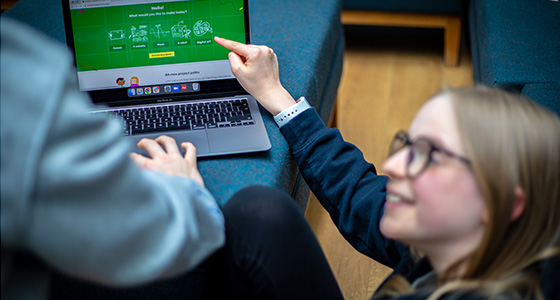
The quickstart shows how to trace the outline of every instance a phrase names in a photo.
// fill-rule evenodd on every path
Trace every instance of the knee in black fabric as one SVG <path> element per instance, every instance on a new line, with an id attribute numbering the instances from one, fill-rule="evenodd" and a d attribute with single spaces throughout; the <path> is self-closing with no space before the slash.
<path id="1" fill-rule="evenodd" d="M 224 262 L 226 279 L 230 296 L 235 295 L 234 299 L 343 299 L 339 289 L 318 242 L 301 211 L 290 196 L 280 190 L 267 187 L 257 186 L 241 190 L 230 199 L 223 208 L 226 224 L 226 245 L 224 249 Z"/>
<path id="2" fill-rule="evenodd" d="M 259 226 L 266 226 L 285 225 L 288 220 L 303 219 L 303 215 L 299 210 L 291 197 L 281 190 L 269 187 L 261 186 L 253 186 L 243 189 L 236 193 L 226 204 L 223 208 L 224 215 L 226 219 L 226 223 L 234 222 L 235 226 L 248 223 L 259 224 Z"/>

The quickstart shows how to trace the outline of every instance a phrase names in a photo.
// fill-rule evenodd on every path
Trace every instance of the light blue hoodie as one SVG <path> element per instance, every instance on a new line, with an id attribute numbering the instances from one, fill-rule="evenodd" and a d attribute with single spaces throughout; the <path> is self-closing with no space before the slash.
<path id="1" fill-rule="evenodd" d="M 78 90 L 76 74 L 66 49 L 29 28 L 2 16 L 1 21 L 1 228 L 2 259 L 1 263 L 2 299 L 16 298 L 21 300 L 23 291 L 36 300 L 45 291 L 47 277 L 40 267 L 30 276 L 17 277 L 24 272 L 15 258 L 21 253 L 37 257 L 47 265 L 74 276 L 113 286 L 129 286 L 175 275 L 193 268 L 225 243 L 223 217 L 214 199 L 204 187 L 189 179 L 169 176 L 137 168 L 127 155 L 133 148 L 120 134 L 119 124 L 87 114 L 90 105 L 88 96 Z"/>

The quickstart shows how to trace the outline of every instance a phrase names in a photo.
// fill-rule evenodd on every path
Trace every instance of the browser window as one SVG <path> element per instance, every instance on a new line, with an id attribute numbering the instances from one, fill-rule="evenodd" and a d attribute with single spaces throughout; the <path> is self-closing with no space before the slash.
<path id="1" fill-rule="evenodd" d="M 70 7 L 73 42 L 80 90 L 89 91 L 114 88 L 128 88 L 130 96 L 137 96 L 131 91 L 136 87 L 142 86 L 165 85 L 178 86 L 179 90 L 191 90 L 198 87 L 198 82 L 210 80 L 234 78 L 228 63 L 228 50 L 213 42 L 215 35 L 245 43 L 246 38 L 243 0 L 144 1 L 140 0 L 70 0 Z M 165 89 L 157 87 L 156 93 L 165 93 Z M 153 88 L 147 92 L 153 93 Z"/>

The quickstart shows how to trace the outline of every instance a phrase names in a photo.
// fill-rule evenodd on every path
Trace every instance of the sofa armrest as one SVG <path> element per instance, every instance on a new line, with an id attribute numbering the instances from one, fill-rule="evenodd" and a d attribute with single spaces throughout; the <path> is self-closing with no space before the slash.
<path id="1" fill-rule="evenodd" d="M 554 112 L 560 117 L 560 83 L 534 83 L 532 84 L 528 84 L 523 87 L 521 91 L 521 94 L 534 101 L 540 105 Z"/>

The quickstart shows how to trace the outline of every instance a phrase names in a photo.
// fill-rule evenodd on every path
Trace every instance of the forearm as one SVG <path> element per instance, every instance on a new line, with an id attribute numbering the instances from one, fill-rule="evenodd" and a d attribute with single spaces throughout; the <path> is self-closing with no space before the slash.
<path id="1" fill-rule="evenodd" d="M 210 194 L 194 181 L 176 177 L 169 177 L 147 171 L 140 172 L 132 167 L 127 171 L 119 172 L 115 178 L 121 175 L 127 179 L 112 178 L 119 188 L 92 190 L 85 194 L 79 190 L 91 185 L 79 179 L 71 182 L 72 186 L 64 188 L 50 187 L 54 197 L 39 194 L 32 213 L 33 225 L 29 230 L 29 248 L 51 264 L 70 274 L 109 285 L 125 285 L 136 284 L 174 275 L 190 270 L 221 246 L 224 241 L 224 231 L 222 217 Z M 135 176 L 126 175 L 136 172 Z"/>
<path id="2" fill-rule="evenodd" d="M 222 245 L 224 241 L 223 219 L 213 198 L 203 187 L 191 180 L 138 169 L 128 156 L 132 146 L 121 136 L 119 125 L 87 114 L 87 107 L 81 93 L 70 87 L 61 97 L 63 101 L 46 139 L 47 143 L 42 147 L 41 162 L 38 168 L 34 199 L 29 209 L 31 213 L 26 246 L 45 260 L 62 270 L 81 277 L 112 285 L 126 285 L 139 283 L 189 270 Z"/>
<path id="3" fill-rule="evenodd" d="M 344 142 L 338 130 L 326 128 L 314 110 L 310 109 L 300 114 L 280 129 L 286 138 L 303 176 L 317 198 L 330 214 L 333 221 L 348 241 L 359 251 L 387 265 L 394 265 L 399 259 L 399 252 L 393 242 L 385 239 L 379 231 L 378 225 L 383 212 L 387 178 L 383 176 L 378 176 L 373 165 L 365 161 L 360 150 L 351 144 Z"/>
<path id="4" fill-rule="evenodd" d="M 365 162 L 360 151 L 352 145 L 344 142 L 337 130 L 326 128 L 314 110 L 307 109 L 285 124 L 277 121 L 292 150 L 303 176 L 319 200 L 328 211 L 338 228 L 357 249 L 387 264 L 393 263 L 396 255 L 391 243 L 387 243 L 379 231 L 378 224 L 382 213 L 387 179 L 377 175 L 374 166 Z M 233 41 L 216 38 L 217 43 L 232 51 L 229 56 L 232 71 L 242 86 L 250 93 L 274 116 L 293 106 L 296 102 L 282 86 L 279 77 L 277 57 L 273 50 L 265 46 L 246 45 Z M 291 111 L 285 115 L 291 115 Z"/>

